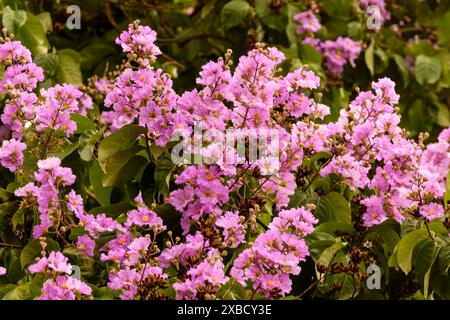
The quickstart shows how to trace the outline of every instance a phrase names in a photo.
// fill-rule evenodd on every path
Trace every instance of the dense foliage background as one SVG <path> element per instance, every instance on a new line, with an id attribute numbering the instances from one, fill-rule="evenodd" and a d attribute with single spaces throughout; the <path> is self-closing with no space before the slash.
<path id="1" fill-rule="evenodd" d="M 400 126 L 409 130 L 414 138 L 424 131 L 431 133 L 427 143 L 435 142 L 441 130 L 450 126 L 450 1 L 416 0 L 385 1 L 390 16 L 378 31 L 368 28 L 369 13 L 355 0 L 292 1 L 272 0 L 224 0 L 122 1 L 108 0 L 32 1 L 0 0 L 1 24 L 31 51 L 35 63 L 44 69 L 45 81 L 38 84 L 38 88 L 47 88 L 59 83 L 83 84 L 94 100 L 94 110 L 86 116 L 73 116 L 78 128 L 70 143 L 61 150 L 50 150 L 49 155 L 59 156 L 64 166 L 72 168 L 77 177 L 76 188 L 85 200 L 85 209 L 93 214 L 104 213 L 115 218 L 134 208 L 133 200 L 140 190 L 146 203 L 157 203 L 156 211 L 170 230 L 181 237 L 176 210 L 164 201 L 173 187 L 176 170 L 164 150 L 157 147 L 151 149 L 148 163 L 136 160 L 136 151 L 120 163 L 125 154 L 117 155 L 126 143 L 130 144 L 142 133 L 138 127 L 130 127 L 116 136 L 116 140 L 107 142 L 98 115 L 103 108 L 103 96 L 93 89 L 93 81 L 104 76 L 112 78 L 125 57 L 115 40 L 136 18 L 159 34 L 156 43 L 163 52 L 154 65 L 171 74 L 176 92 L 194 89 L 201 66 L 220 57 L 230 48 L 233 52 L 231 58 L 236 61 L 261 41 L 277 48 L 287 56 L 282 65 L 284 74 L 306 65 L 320 77 L 321 83 L 313 96 L 330 107 L 332 112 L 322 122 L 337 121 L 341 108 L 348 105 L 360 90 L 370 90 L 371 81 L 385 77 L 392 79 L 400 96 L 399 112 L 402 116 Z M 450 299 L 450 247 L 448 218 L 437 219 L 429 225 L 413 219 L 399 224 L 390 219 L 372 228 L 361 227 L 359 213 L 348 188 L 334 186 L 331 179 L 322 179 L 294 195 L 289 206 L 295 207 L 295 203 L 315 203 L 322 214 L 319 225 L 307 240 L 311 254 L 302 265 L 302 273 L 294 277 L 291 298 L 372 299 Z M 0 279 L 0 297 L 7 299 L 28 299 L 38 297 L 41 278 L 30 280 L 25 268 L 42 251 L 38 240 L 31 240 L 32 212 L 19 207 L 20 201 L 13 193 L 20 183 L 10 171 L 2 168 L 0 174 L 0 262 L 9 272 Z M 321 41 L 348 37 L 360 43 L 362 50 L 352 65 L 346 62 L 343 72 L 332 73 L 327 66 L 327 56 L 302 41 L 312 34 L 297 34 L 294 14 L 312 9 L 323 27 L 313 36 Z M 93 297 L 98 298 L 116 298 L 119 294 L 104 286 L 107 275 L 98 262 L 71 247 L 63 251 L 74 264 L 81 266 L 81 276 L 94 286 Z M 365 269 L 374 260 L 381 266 L 383 288 L 370 291 L 365 285 Z M 229 285 L 218 294 L 220 298 L 247 299 L 252 295 L 241 287 Z M 66 12 L 68 5 L 77 5 L 81 10 L 81 28 L 70 30 L 66 23 L 71 13 Z M 312 160 L 309 170 L 313 176 L 327 158 L 322 154 Z M 118 162 L 114 169 L 106 173 L 104 159 L 115 156 Z M 317 266 L 327 267 L 331 275 L 321 278 L 327 272 L 318 272 Z M 64 243 L 56 239 L 48 243 L 63 249 Z M 272 202 L 265 210 L 271 215 L 276 212 Z M 0 111 L 4 106 L 4 97 L 0 96 Z M 70 236 L 72 241 L 78 235 L 75 230 Z M 174 293 L 166 292 L 173 299 Z"/>

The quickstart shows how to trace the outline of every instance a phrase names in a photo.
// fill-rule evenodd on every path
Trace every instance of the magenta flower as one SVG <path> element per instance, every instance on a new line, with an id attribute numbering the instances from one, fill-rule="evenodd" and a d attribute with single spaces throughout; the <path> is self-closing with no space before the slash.
<path id="1" fill-rule="evenodd" d="M 23 151 L 27 148 L 26 144 L 15 139 L 9 140 L 4 140 L 0 149 L 0 164 L 8 169 L 14 173 L 18 168 L 22 166 L 24 158 L 23 155 Z"/>

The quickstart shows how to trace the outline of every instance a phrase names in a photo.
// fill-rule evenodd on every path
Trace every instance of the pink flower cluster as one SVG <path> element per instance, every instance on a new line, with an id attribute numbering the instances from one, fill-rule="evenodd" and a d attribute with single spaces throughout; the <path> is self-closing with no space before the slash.
<path id="1" fill-rule="evenodd" d="M 363 218 L 367 227 L 378 224 L 391 217 L 400 222 L 408 215 L 414 215 L 414 210 L 418 209 L 420 213 L 429 220 L 441 217 L 445 214 L 442 204 L 434 203 L 438 199 L 442 199 L 445 191 L 445 177 L 449 167 L 450 159 L 449 129 L 442 131 L 438 143 L 431 144 L 425 149 L 413 140 L 407 138 L 403 130 L 399 127 L 400 116 L 396 114 L 394 106 L 398 103 L 399 97 L 394 90 L 395 84 L 390 80 L 385 78 L 371 84 L 375 93 L 369 91 L 361 92 L 351 103 L 348 110 L 341 110 L 340 117 L 336 123 L 327 124 L 330 144 L 336 139 L 340 139 L 344 148 L 320 172 L 324 176 L 334 173 L 339 174 L 344 181 L 353 189 L 363 189 L 367 187 L 372 191 L 372 195 L 361 202 L 368 208 Z M 369 174 L 373 169 L 374 175 Z"/>
<path id="2" fill-rule="evenodd" d="M 0 45 L 0 61 L 6 68 L 2 79 L 0 83 L 0 93 L 6 93 L 8 99 L 5 105 L 1 118 L 3 124 L 9 126 L 12 132 L 13 137 L 21 140 L 26 129 L 35 126 L 38 132 L 48 129 L 64 131 L 68 137 L 76 130 L 76 123 L 70 120 L 70 115 L 74 113 L 79 113 L 84 114 L 86 109 L 92 109 L 92 103 L 91 98 L 71 85 L 57 85 L 46 90 L 41 88 L 41 95 L 44 99 L 38 100 L 37 95 L 33 92 L 36 88 L 38 83 L 44 80 L 43 70 L 32 62 L 30 52 L 18 41 L 11 41 L 8 38 L 4 43 Z"/>
<path id="3" fill-rule="evenodd" d="M 210 242 L 203 237 L 201 233 L 197 233 L 194 235 L 187 235 L 186 242 L 164 250 L 158 258 L 161 267 L 166 268 L 173 266 L 180 270 L 180 272 L 185 274 L 185 280 L 174 283 L 173 287 L 177 292 L 176 299 L 194 299 L 205 298 L 205 295 L 209 295 L 217 293 L 221 286 L 228 281 L 228 277 L 225 276 L 224 267 L 221 256 L 216 248 L 210 246 Z"/>
<path id="4" fill-rule="evenodd" d="M 45 281 L 42 288 L 42 293 L 38 300 L 72 300 L 84 298 L 91 295 L 92 290 L 88 285 L 81 281 L 70 276 L 72 272 L 72 267 L 67 258 L 62 253 L 53 251 L 46 257 L 41 257 L 36 263 L 29 266 L 29 270 L 32 275 L 37 273 L 51 275 L 51 279 Z"/>
<path id="5" fill-rule="evenodd" d="M 292 17 L 293 21 L 297 23 L 296 29 L 296 33 L 299 34 L 315 33 L 321 29 L 321 25 L 318 19 L 312 10 L 307 10 L 309 11 L 301 12 L 296 14 Z"/>
<path id="6" fill-rule="evenodd" d="M 117 40 L 137 68 L 125 67 L 116 79 L 98 81 L 97 85 L 106 96 L 105 105 L 111 109 L 102 114 L 111 132 L 126 124 L 137 123 L 146 128 L 148 141 L 164 148 L 175 134 L 195 138 L 203 134 L 194 128 L 212 133 L 196 145 L 187 149 L 191 156 L 207 159 L 202 163 L 181 162 L 174 170 L 176 187 L 169 194 L 164 205 L 181 213 L 182 238 L 175 237 L 158 214 L 158 204 L 146 205 L 140 193 L 133 201 L 134 208 L 114 218 L 104 213 L 86 214 L 83 197 L 73 189 L 76 177 L 70 168 L 62 167 L 60 158 L 43 156 L 32 175 L 22 174 L 23 152 L 29 144 L 23 130 L 30 130 L 38 137 L 40 132 L 57 131 L 70 137 L 76 128 L 69 115 L 83 112 L 92 107 L 90 98 L 73 86 L 61 85 L 41 91 L 41 100 L 32 92 L 33 80 L 12 77 L 12 71 L 2 81 L 8 100 L 1 120 L 11 127 L 14 139 L 3 142 L 0 152 L 0 164 L 23 177 L 15 195 L 22 198 L 21 207 L 34 207 L 40 213 L 33 230 L 34 238 L 52 235 L 64 240 L 71 239 L 68 233 L 76 228 L 78 236 L 70 243 L 86 256 L 92 257 L 108 272 L 107 287 L 120 291 L 120 299 L 148 299 L 165 297 L 162 293 L 169 286 L 175 290 L 177 299 L 212 299 L 230 279 L 249 289 L 251 293 L 278 298 L 291 292 L 292 276 L 301 273 L 300 263 L 310 254 L 305 239 L 317 222 L 310 206 L 286 209 L 296 191 L 314 192 L 310 187 L 319 174 L 324 177 L 333 175 L 341 186 L 347 186 L 356 193 L 364 210 L 363 219 L 367 228 L 392 218 L 399 222 L 409 216 L 427 221 L 440 218 L 446 213 L 442 204 L 445 188 L 445 178 L 450 166 L 450 129 L 442 130 L 437 142 L 424 146 L 425 134 L 415 142 L 399 127 L 400 119 L 396 105 L 399 99 L 394 83 L 386 78 L 373 82 L 371 91 L 363 91 L 341 112 L 337 122 L 325 122 L 331 108 L 311 98 L 321 80 L 310 70 L 303 68 L 282 75 L 277 69 L 284 59 L 283 53 L 275 48 L 268 48 L 261 44 L 240 58 L 234 72 L 231 71 L 231 51 L 222 59 L 204 65 L 197 80 L 199 87 L 179 95 L 173 90 L 170 76 L 152 66 L 159 51 L 155 44 L 156 32 L 135 22 Z M 52 252 L 29 267 L 29 272 L 46 274 L 49 278 L 43 285 L 41 299 L 81 299 L 90 297 L 92 290 L 85 283 L 70 276 L 73 269 L 61 252 Z M 331 72 L 340 73 L 348 60 L 353 64 L 362 48 L 350 39 L 339 38 L 335 41 L 318 42 Z M 0 58 L 7 68 L 31 64 L 30 53 L 19 44 L 8 42 L 0 46 Z M 233 146 L 240 139 L 248 144 L 265 130 L 275 131 L 278 136 L 269 138 L 257 151 L 261 157 L 254 159 L 249 154 L 240 154 Z M 311 172 L 307 166 L 318 153 L 326 154 L 326 161 Z M 216 141 L 218 132 L 231 132 L 232 144 L 224 145 Z M 234 250 L 237 256 L 228 257 Z"/>
<path id="7" fill-rule="evenodd" d="M 318 222 L 313 216 L 311 212 L 302 207 L 293 209 L 280 211 L 278 217 L 275 218 L 269 226 L 269 230 L 259 235 L 252 246 L 241 253 L 234 261 L 231 274 L 242 286 L 246 287 L 249 280 L 252 284 L 254 290 L 263 294 L 265 298 L 283 296 L 291 291 L 292 282 L 289 275 L 298 275 L 301 270 L 299 263 L 305 260 L 309 253 L 304 237 L 313 231 L 313 225 Z"/>
<path id="8" fill-rule="evenodd" d="M 327 69 L 333 74 L 340 74 L 344 71 L 344 67 L 348 62 L 353 67 L 355 67 L 355 61 L 359 56 L 362 50 L 361 43 L 353 40 L 347 37 L 339 37 L 335 40 L 329 40 L 321 41 L 317 39 L 311 38 L 306 38 L 301 42 L 304 44 L 311 45 L 325 57 Z"/>
<path id="9" fill-rule="evenodd" d="M 26 148 L 26 144 L 19 141 L 14 138 L 10 140 L 4 140 L 0 149 L 0 164 L 14 173 L 20 166 L 21 168 L 24 159 L 23 152 Z"/>
<path id="10" fill-rule="evenodd" d="M 65 201 L 60 199 L 62 188 L 72 185 L 75 181 L 75 176 L 70 168 L 61 167 L 61 160 L 55 157 L 51 157 L 44 160 L 38 160 L 38 169 L 34 174 L 34 182 L 30 182 L 21 188 L 16 189 L 15 195 L 19 197 L 25 197 L 27 203 L 36 203 L 38 208 L 40 223 L 35 225 L 33 231 L 33 236 L 37 238 L 43 235 L 44 232 L 48 231 L 65 211 Z M 79 205 L 83 205 L 82 199 Z M 70 210 L 70 203 L 67 208 Z M 72 195 L 76 193 L 72 191 Z"/>

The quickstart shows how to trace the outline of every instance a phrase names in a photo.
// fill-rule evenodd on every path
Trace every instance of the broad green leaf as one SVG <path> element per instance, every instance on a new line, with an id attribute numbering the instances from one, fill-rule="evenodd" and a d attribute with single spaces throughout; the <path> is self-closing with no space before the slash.
<path id="1" fill-rule="evenodd" d="M 310 64 L 311 63 L 320 65 L 322 62 L 322 56 L 315 48 L 310 45 L 300 45 L 299 44 L 298 49 L 299 56 L 302 62 L 306 64 Z"/>
<path id="2" fill-rule="evenodd" d="M 442 249 L 440 252 L 439 257 L 439 262 L 440 272 L 443 274 L 447 275 L 450 268 L 450 242 L 448 242 Z"/>
<path id="3" fill-rule="evenodd" d="M 368 68 L 372 77 L 373 77 L 374 73 L 374 67 L 375 69 L 374 62 L 374 50 L 375 42 L 373 38 L 368 48 L 365 50 L 364 55 L 366 65 Z"/>
<path id="4" fill-rule="evenodd" d="M 223 26 L 225 30 L 229 29 L 247 21 L 247 16 L 252 8 L 247 1 L 241 0 L 232 0 L 223 6 L 220 14 L 220 18 Z"/>
<path id="5" fill-rule="evenodd" d="M 95 123 L 90 119 L 83 115 L 76 113 L 70 115 L 71 120 L 75 122 L 77 126 L 77 131 L 76 129 L 75 134 L 80 134 L 86 131 L 91 130 L 95 130 L 97 129 Z"/>
<path id="6" fill-rule="evenodd" d="M 53 29 L 52 19 L 50 13 L 48 12 L 42 12 L 36 15 L 36 17 L 41 23 L 43 27 L 45 33 L 48 33 L 52 31 Z"/>
<path id="7" fill-rule="evenodd" d="M 406 87 L 409 85 L 410 79 L 410 72 L 409 67 L 405 59 L 399 55 L 398 54 L 394 54 L 393 57 L 396 64 L 402 76 L 403 80 L 404 87 Z"/>
<path id="8" fill-rule="evenodd" d="M 300 188 L 297 188 L 297 189 L 293 195 L 291 196 L 290 201 L 288 205 L 288 208 L 296 208 L 300 207 L 302 203 L 307 197 L 306 193 Z"/>
<path id="9" fill-rule="evenodd" d="M 34 57 L 34 62 L 41 67 L 42 67 L 44 71 L 47 75 L 52 76 L 54 75 L 57 69 L 59 62 L 59 56 L 53 53 L 40 53 Z"/>
<path id="10" fill-rule="evenodd" d="M 101 131 L 87 130 L 82 133 L 79 138 L 79 154 L 81 159 L 88 162 L 92 160 L 95 147 L 101 135 Z"/>
<path id="11" fill-rule="evenodd" d="M 350 203 L 340 194 L 336 192 L 331 192 L 325 196 L 320 197 L 318 202 L 316 211 L 321 222 L 331 221 L 334 222 L 340 222 L 344 223 L 351 224 L 351 214 Z"/>
<path id="12" fill-rule="evenodd" d="M 127 202 L 123 201 L 108 206 L 98 207 L 94 208 L 89 211 L 90 214 L 99 214 L 104 213 L 108 216 L 114 218 L 116 218 L 122 214 L 134 209 L 136 207 Z"/>
<path id="13" fill-rule="evenodd" d="M 172 161 L 170 152 L 166 151 L 159 160 L 156 165 L 154 178 L 155 177 L 156 191 L 165 196 L 169 194 L 170 189 L 169 188 L 169 183 L 171 174 L 175 167 L 175 165 Z"/>
<path id="14" fill-rule="evenodd" d="M 414 249 L 417 244 L 426 239 L 428 235 L 425 230 L 421 229 L 417 230 L 411 232 L 407 234 L 402 238 L 400 240 L 398 244 L 397 258 L 398 264 L 401 270 L 407 275 L 412 269 L 411 265 L 412 263 L 412 258 Z"/>
<path id="15" fill-rule="evenodd" d="M 139 168 L 147 164 L 147 159 L 140 156 L 136 156 L 136 152 L 137 153 L 145 148 L 139 145 L 132 146 L 132 148 L 118 152 L 112 156 L 110 158 L 105 169 L 105 174 L 102 182 L 104 187 L 111 187 L 120 184 L 121 181 L 120 176 L 123 170 L 126 180 L 121 182 L 126 182 L 133 178 L 137 172 Z"/>
<path id="16" fill-rule="evenodd" d="M 42 248 L 40 244 L 39 240 L 31 240 L 23 249 L 21 253 L 20 260 L 23 269 L 24 268 L 35 258 L 41 254 Z"/>
<path id="17" fill-rule="evenodd" d="M 315 231 L 321 232 L 325 232 L 331 234 L 335 234 L 337 233 L 342 234 L 342 233 L 351 235 L 355 232 L 353 225 L 349 223 L 335 222 L 326 222 L 319 224 L 315 229 Z"/>
<path id="18" fill-rule="evenodd" d="M 272 14 L 267 16 L 266 16 L 261 19 L 264 24 L 268 27 L 278 31 L 282 31 L 285 29 L 289 22 L 289 17 L 285 14 Z"/>
<path id="19" fill-rule="evenodd" d="M 423 284 L 424 292 L 425 300 L 428 296 L 429 290 L 429 285 L 430 275 L 431 269 L 442 247 L 442 242 L 437 242 L 427 238 L 419 243 L 414 250 L 414 255 L 415 257 L 414 264 L 416 276 L 419 282 Z"/>
<path id="20" fill-rule="evenodd" d="M 62 160 L 69 156 L 73 152 L 78 149 L 79 145 L 79 141 L 72 143 L 66 145 L 64 149 L 60 152 L 54 152 L 47 154 L 50 156 L 52 156 L 60 158 Z"/>
<path id="21" fill-rule="evenodd" d="M 415 76 L 417 81 L 420 85 L 436 83 L 439 79 L 442 71 L 441 65 L 438 59 L 421 54 L 416 57 L 415 66 Z"/>
<path id="22" fill-rule="evenodd" d="M 101 206 L 105 207 L 110 205 L 110 201 L 112 189 L 112 187 L 103 187 L 102 182 L 103 173 L 97 161 L 93 161 L 89 169 L 89 180 L 94 191 L 95 196 L 97 201 L 99 202 Z"/>
<path id="23" fill-rule="evenodd" d="M 100 142 L 98 153 L 98 158 L 100 166 L 103 171 L 106 171 L 106 167 L 111 157 L 118 152 L 125 149 L 130 147 L 137 139 L 140 135 L 145 133 L 148 131 L 144 128 L 136 125 L 127 125 L 109 135 L 105 139 Z"/>
<path id="24" fill-rule="evenodd" d="M 330 246 L 323 251 L 318 260 L 316 264 L 317 265 L 324 265 L 328 267 L 336 253 L 343 247 L 342 243 L 340 238 L 337 238 L 335 243 Z"/>
<path id="25" fill-rule="evenodd" d="M 386 257 L 390 257 L 394 251 L 396 245 L 400 239 L 398 232 L 394 229 L 399 225 L 395 222 L 388 220 L 381 224 L 376 226 L 372 227 L 369 233 L 367 234 L 365 239 L 371 241 L 378 243 L 383 247 L 384 253 Z"/>
<path id="26" fill-rule="evenodd" d="M 2 11 L 2 21 L 3 27 L 7 28 L 7 30 L 11 33 L 16 33 L 18 29 L 24 25 L 27 19 L 27 13 L 23 10 L 13 10 L 8 6 L 6 6 Z"/>
<path id="27" fill-rule="evenodd" d="M 29 282 L 19 285 L 4 295 L 3 300 L 29 300 L 34 298 L 40 295 L 41 291 L 39 287 L 33 283 L 32 282 Z"/>
<path id="28" fill-rule="evenodd" d="M 58 51 L 57 54 L 59 61 L 58 67 L 55 74 L 55 78 L 58 83 L 63 83 L 79 85 L 83 83 L 82 75 L 80 67 L 80 54 L 76 51 L 72 49 L 64 49 Z"/>
<path id="29" fill-rule="evenodd" d="M 28 12 L 26 14 L 27 18 L 25 23 L 17 29 L 15 36 L 15 40 L 19 40 L 31 51 L 33 55 L 37 55 L 43 53 L 48 53 L 49 44 L 43 27 L 41 23 L 37 17 Z"/>

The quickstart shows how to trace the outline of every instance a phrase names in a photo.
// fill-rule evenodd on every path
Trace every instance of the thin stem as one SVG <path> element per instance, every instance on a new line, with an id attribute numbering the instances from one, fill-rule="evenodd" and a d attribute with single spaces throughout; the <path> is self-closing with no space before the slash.
<path id="1" fill-rule="evenodd" d="M 18 248 L 23 248 L 23 246 L 21 245 L 12 244 L 4 243 L 0 243 L 0 247 Z"/>

